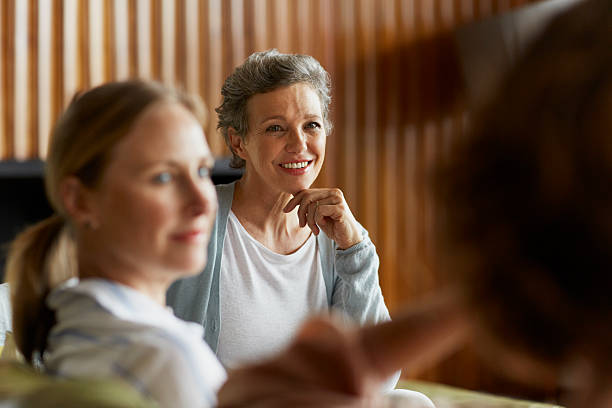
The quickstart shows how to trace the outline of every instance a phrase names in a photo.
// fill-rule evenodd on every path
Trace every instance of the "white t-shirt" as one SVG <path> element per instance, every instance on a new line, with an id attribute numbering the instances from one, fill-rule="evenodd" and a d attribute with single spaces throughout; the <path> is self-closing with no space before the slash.
<path id="1" fill-rule="evenodd" d="M 329 310 L 316 237 L 312 234 L 304 244 L 294 253 L 287 255 L 275 253 L 253 238 L 243 227 L 232 211 L 230 210 L 223 250 L 220 271 L 220 305 L 221 321 L 217 355 L 222 364 L 229 369 L 243 364 L 257 361 L 275 354 L 287 345 L 306 318 L 315 314 L 321 314 Z"/>
<path id="2" fill-rule="evenodd" d="M 188 408 L 210 407 L 216 405 L 216 393 L 226 379 L 226 372 L 202 338 L 203 328 L 198 324 L 183 321 L 175 317 L 170 309 L 157 304 L 147 296 L 133 289 L 112 281 L 101 279 L 87 279 L 80 282 L 74 278 L 51 292 L 46 301 L 51 309 L 56 311 L 57 324 L 51 330 L 44 359 L 45 368 L 54 374 L 69 377 L 119 378 L 129 383 L 144 395 L 157 401 L 161 407 Z"/>

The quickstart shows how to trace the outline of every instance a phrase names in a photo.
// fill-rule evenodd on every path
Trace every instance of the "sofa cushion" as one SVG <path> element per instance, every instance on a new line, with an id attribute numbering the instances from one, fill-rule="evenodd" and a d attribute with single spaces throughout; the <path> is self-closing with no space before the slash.
<path id="1" fill-rule="evenodd" d="M 135 390 L 123 382 L 111 380 L 89 379 L 69 380 L 56 378 L 40 373 L 23 363 L 15 361 L 0 361 L 0 406 L 8 405 L 27 408 L 32 407 L 49 408 L 54 407 L 71 408 L 81 407 L 104 408 L 153 408 L 158 406 L 154 402 L 145 399 Z"/>

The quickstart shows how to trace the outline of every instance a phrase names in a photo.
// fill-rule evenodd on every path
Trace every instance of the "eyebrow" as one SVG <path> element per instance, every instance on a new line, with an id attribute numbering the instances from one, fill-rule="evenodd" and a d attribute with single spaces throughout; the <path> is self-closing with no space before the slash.
<path id="1" fill-rule="evenodd" d="M 276 116 L 271 116 L 263 119 L 263 120 L 260 121 L 260 124 L 264 123 L 271 120 L 283 120 L 285 119 L 284 116 L 280 115 L 274 115 Z"/>
<path id="2" fill-rule="evenodd" d="M 259 122 L 262 124 L 268 121 L 273 120 L 285 120 L 285 117 L 281 115 L 274 115 L 276 116 L 271 116 L 266 118 Z M 311 113 L 313 114 L 308 114 L 304 115 L 304 118 L 309 119 L 315 118 L 322 119 L 322 116 L 317 114 Z"/>
<path id="3" fill-rule="evenodd" d="M 167 160 L 148 161 L 139 166 L 139 171 L 145 171 L 150 168 L 158 166 L 162 166 L 164 165 L 172 167 L 182 167 L 179 161 L 171 159 Z M 208 167 L 212 168 L 215 164 L 215 160 L 211 153 L 207 155 L 202 156 L 198 159 L 198 163 L 204 164 Z"/>

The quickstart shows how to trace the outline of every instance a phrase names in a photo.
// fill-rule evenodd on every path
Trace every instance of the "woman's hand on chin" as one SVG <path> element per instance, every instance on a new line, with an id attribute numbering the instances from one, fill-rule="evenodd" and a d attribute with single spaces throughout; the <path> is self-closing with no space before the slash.
<path id="1" fill-rule="evenodd" d="M 330 238 L 334 240 L 340 249 L 347 249 L 363 240 L 361 229 L 344 198 L 342 191 L 336 188 L 319 188 L 317 189 L 306 189 L 296 193 L 292 199 L 288 202 L 284 209 L 286 213 L 291 212 L 294 208 L 299 206 L 298 213 L 300 227 L 308 226 L 316 236 L 322 229 Z"/>

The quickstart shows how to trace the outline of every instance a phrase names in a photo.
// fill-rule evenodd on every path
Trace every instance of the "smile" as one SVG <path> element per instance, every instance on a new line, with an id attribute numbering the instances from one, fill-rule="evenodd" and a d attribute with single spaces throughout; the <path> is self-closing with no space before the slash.
<path id="1" fill-rule="evenodd" d="M 204 231 L 200 230 L 190 230 L 174 234 L 171 236 L 172 240 L 179 242 L 188 243 L 196 243 L 203 242 L 207 237 Z"/>
<path id="2" fill-rule="evenodd" d="M 312 162 L 310 161 L 304 161 L 302 162 L 297 162 L 280 164 L 281 167 L 288 169 L 298 169 L 306 167 Z"/>

